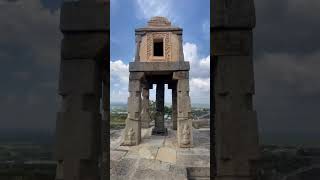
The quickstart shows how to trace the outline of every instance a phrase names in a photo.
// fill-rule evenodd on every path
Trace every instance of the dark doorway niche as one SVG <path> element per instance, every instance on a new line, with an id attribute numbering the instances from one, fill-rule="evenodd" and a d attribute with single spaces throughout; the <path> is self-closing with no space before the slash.
<path id="1" fill-rule="evenodd" d="M 155 39 L 153 43 L 153 55 L 156 56 L 164 56 L 163 47 L 163 39 Z"/>

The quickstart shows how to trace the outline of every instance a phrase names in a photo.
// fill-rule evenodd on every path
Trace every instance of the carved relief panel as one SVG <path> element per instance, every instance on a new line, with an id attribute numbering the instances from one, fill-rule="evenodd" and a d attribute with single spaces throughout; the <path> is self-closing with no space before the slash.
<path id="1" fill-rule="evenodd" d="M 180 44 L 179 37 L 175 33 L 169 32 L 147 32 L 146 34 L 141 37 L 141 43 L 138 43 L 139 48 L 137 48 L 139 52 L 139 60 L 137 61 L 146 62 L 150 62 L 171 61 L 179 61 L 179 55 L 182 48 Z"/>
<path id="2" fill-rule="evenodd" d="M 147 59 L 150 61 L 170 61 L 171 59 L 171 50 L 170 33 L 168 32 L 157 32 L 153 33 L 148 33 L 147 36 Z M 163 51 L 162 55 L 155 55 L 156 49 L 155 50 L 157 42 L 158 43 L 163 43 L 162 49 L 163 48 L 162 53 Z"/>

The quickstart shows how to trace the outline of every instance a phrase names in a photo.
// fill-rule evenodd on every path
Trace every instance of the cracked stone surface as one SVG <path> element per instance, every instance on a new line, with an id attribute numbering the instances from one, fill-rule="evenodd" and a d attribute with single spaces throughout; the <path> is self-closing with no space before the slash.
<path id="1" fill-rule="evenodd" d="M 176 133 L 177 132 L 168 127 L 168 136 L 156 136 L 152 135 L 152 127 L 140 130 L 142 139 L 141 144 L 134 146 L 120 146 L 123 130 L 111 130 L 111 135 L 110 139 L 111 143 L 110 150 L 110 171 L 111 179 L 118 180 L 148 180 L 152 179 L 156 180 L 169 179 L 187 180 L 187 169 L 194 168 L 203 168 L 208 171 L 210 164 L 210 130 L 207 128 L 193 129 L 194 147 L 192 148 L 179 148 L 177 145 Z"/>

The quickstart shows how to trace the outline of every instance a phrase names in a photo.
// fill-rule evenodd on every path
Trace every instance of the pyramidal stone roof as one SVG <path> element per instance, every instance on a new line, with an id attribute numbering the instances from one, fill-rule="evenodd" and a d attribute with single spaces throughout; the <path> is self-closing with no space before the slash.
<path id="1" fill-rule="evenodd" d="M 154 16 L 156 17 L 152 17 L 148 22 L 148 26 L 151 27 L 156 27 L 171 26 L 171 23 L 167 18 L 159 16 Z"/>
<path id="2" fill-rule="evenodd" d="M 159 16 L 154 16 L 147 22 L 147 26 L 145 27 L 135 29 L 136 32 L 143 32 L 141 33 L 152 31 L 150 32 L 163 31 L 175 31 L 182 32 L 182 28 L 177 27 L 172 25 L 170 21 L 165 17 Z"/>

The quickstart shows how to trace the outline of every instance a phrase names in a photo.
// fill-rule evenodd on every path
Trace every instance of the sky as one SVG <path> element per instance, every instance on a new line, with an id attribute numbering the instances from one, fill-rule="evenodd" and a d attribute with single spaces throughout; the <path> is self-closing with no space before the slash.
<path id="1" fill-rule="evenodd" d="M 319 132 L 320 123 L 319 118 L 320 96 L 320 45 L 320 25 L 319 21 L 320 11 L 320 0 L 256 0 L 257 25 L 254 31 L 254 66 L 256 91 L 254 98 L 254 107 L 258 115 L 259 130 L 265 132 L 285 132 L 315 133 Z M 59 108 L 60 99 L 57 93 L 60 59 L 60 44 L 62 36 L 59 30 L 60 1 L 19 0 L 15 1 L 0 0 L 0 87 L 0 128 L 47 129 L 51 130 L 55 128 L 56 113 Z M 190 83 L 191 87 L 203 87 L 189 92 L 196 96 L 191 96 L 193 102 L 202 101 L 201 96 L 209 85 L 205 80 L 208 71 L 198 71 L 206 68 L 207 58 L 209 54 L 209 47 L 206 35 L 209 7 L 205 1 L 183 1 L 161 0 L 160 10 L 151 10 L 151 7 L 159 7 L 155 1 L 148 0 L 144 1 L 133 0 L 129 1 L 111 0 L 111 60 L 112 89 L 118 81 L 121 92 L 114 92 L 113 99 L 126 99 L 127 87 L 127 64 L 134 58 L 134 28 L 144 26 L 149 18 L 155 14 L 161 12 L 170 18 L 172 23 L 184 29 L 184 52 L 187 60 L 191 60 L 192 64 L 191 68 L 192 74 Z M 125 94 L 120 98 L 120 93 Z M 192 78 L 196 81 L 192 83 Z"/>
<path id="2" fill-rule="evenodd" d="M 111 27 L 110 31 L 111 55 L 111 73 L 110 71 L 111 79 L 111 102 L 127 102 L 128 92 L 128 81 L 129 77 L 128 66 L 129 62 L 134 61 L 135 51 L 135 29 L 141 27 L 145 27 L 152 16 L 163 16 L 168 18 L 174 26 L 178 26 L 183 28 L 183 46 L 185 61 L 190 61 L 190 94 L 192 103 L 205 104 L 209 104 L 210 98 L 210 36 L 210 0 L 204 0 L 200 1 L 196 0 L 166 0 L 162 1 L 156 0 L 111 0 Z M 171 103 L 171 90 L 168 90 L 166 85 L 165 103 Z M 155 100 L 155 87 L 150 92 L 150 99 Z"/>

